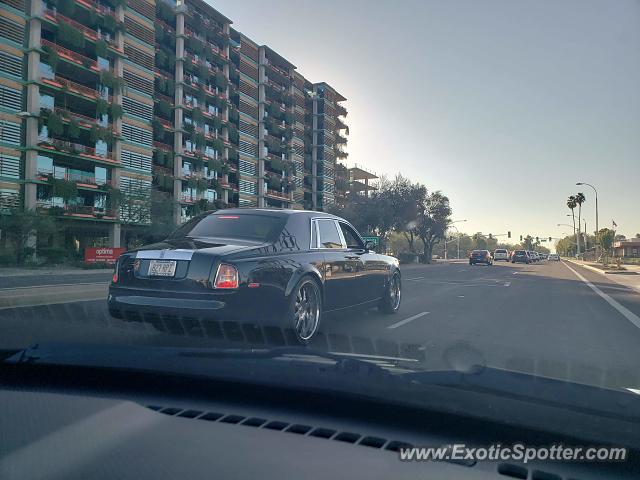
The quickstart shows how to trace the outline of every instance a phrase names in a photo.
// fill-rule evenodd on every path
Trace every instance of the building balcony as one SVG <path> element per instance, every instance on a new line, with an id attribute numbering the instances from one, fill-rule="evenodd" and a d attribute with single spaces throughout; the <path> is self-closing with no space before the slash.
<path id="1" fill-rule="evenodd" d="M 84 67 L 97 73 L 101 71 L 98 67 L 97 61 L 49 41 L 42 38 L 41 42 L 42 46 L 50 49 L 56 52 L 60 58 L 76 65 Z"/>
<path id="2" fill-rule="evenodd" d="M 190 204 L 195 203 L 197 200 L 196 195 L 186 194 L 187 193 L 182 193 L 179 198 L 180 203 L 185 203 Z"/>
<path id="3" fill-rule="evenodd" d="M 112 180 L 98 179 L 94 176 L 88 174 L 66 173 L 63 178 L 65 181 L 75 182 L 78 188 L 82 188 L 94 190 L 103 188 L 112 187 L 117 188 L 117 184 Z M 40 170 L 35 179 L 42 182 L 49 182 L 54 172 L 47 172 Z"/>
<path id="4" fill-rule="evenodd" d="M 287 71 L 277 66 L 271 62 L 267 59 L 265 59 L 265 65 L 271 69 L 272 71 L 276 72 L 282 76 L 289 80 L 293 80 L 293 75 L 292 75 Z"/>
<path id="5" fill-rule="evenodd" d="M 62 122 L 69 122 L 72 120 L 76 121 L 79 127 L 84 128 L 90 129 L 94 126 L 101 126 L 96 118 L 89 117 L 72 111 L 71 110 L 58 107 L 55 107 L 54 112 L 61 117 Z"/>
<path id="6" fill-rule="evenodd" d="M 154 120 L 158 121 L 166 130 L 173 130 L 173 124 L 167 120 L 157 116 L 153 116 Z"/>
<path id="7" fill-rule="evenodd" d="M 94 11 L 98 14 L 104 16 L 111 16 L 117 19 L 115 12 L 113 9 L 90 0 L 75 0 L 78 5 L 80 5 L 86 9 Z"/>
<path id="8" fill-rule="evenodd" d="M 65 22 L 77 30 L 83 33 L 86 39 L 95 42 L 99 40 L 104 40 L 109 48 L 119 53 L 124 54 L 123 49 L 118 48 L 113 39 L 110 39 L 104 35 L 76 21 L 46 7 L 43 12 L 43 18 L 48 21 L 56 25 L 61 21 Z"/>
<path id="9" fill-rule="evenodd" d="M 156 16 L 155 20 L 155 24 L 160 25 L 164 32 L 169 34 L 172 35 L 175 33 L 175 29 L 171 26 L 166 23 L 157 16 Z"/>
<path id="10" fill-rule="evenodd" d="M 290 194 L 288 193 L 284 193 L 280 191 L 270 189 L 266 189 L 265 192 L 265 196 L 281 200 L 287 201 L 291 201 Z"/>
<path id="11" fill-rule="evenodd" d="M 91 88 L 74 82 L 59 76 L 55 76 L 53 79 L 41 78 L 40 82 L 45 85 L 58 89 L 67 91 L 81 96 L 90 100 L 96 100 L 102 96 L 97 90 Z M 112 101 L 110 97 L 108 101 Z"/>
<path id="12" fill-rule="evenodd" d="M 81 205 L 65 205 L 61 207 L 54 206 L 49 204 L 42 203 L 37 206 L 37 210 L 43 213 L 49 213 L 50 209 L 57 209 L 62 217 L 70 217 L 82 219 L 101 220 L 111 220 L 115 221 L 117 218 L 117 211 L 98 207 Z"/>
<path id="13" fill-rule="evenodd" d="M 111 157 L 112 153 L 108 151 L 105 155 L 97 153 L 95 148 L 80 144 L 58 139 L 41 139 L 38 144 L 38 147 L 55 152 L 59 152 L 74 155 L 91 160 L 94 160 L 115 165 L 119 165 L 120 161 Z"/>
<path id="14" fill-rule="evenodd" d="M 155 141 L 153 143 L 154 148 L 157 149 L 162 150 L 167 152 L 171 152 L 173 149 L 173 147 L 172 146 L 161 142 Z"/>

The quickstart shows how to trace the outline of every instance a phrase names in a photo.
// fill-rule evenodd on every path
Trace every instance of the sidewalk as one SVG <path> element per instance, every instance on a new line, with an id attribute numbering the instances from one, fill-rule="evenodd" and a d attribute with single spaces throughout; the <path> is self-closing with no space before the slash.
<path id="1" fill-rule="evenodd" d="M 587 262 L 575 259 L 563 258 L 564 261 L 575 265 L 579 265 L 589 270 L 605 276 L 619 284 L 640 293 L 640 266 L 632 265 L 623 265 L 627 269 L 624 271 L 604 271 L 591 265 L 592 262 Z"/>

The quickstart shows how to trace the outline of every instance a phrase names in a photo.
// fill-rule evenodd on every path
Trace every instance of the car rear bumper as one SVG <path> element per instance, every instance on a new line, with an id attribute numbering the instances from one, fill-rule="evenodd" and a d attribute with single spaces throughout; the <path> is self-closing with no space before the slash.
<path id="1" fill-rule="evenodd" d="M 235 291 L 206 294 L 188 294 L 173 292 L 138 290 L 129 288 L 121 288 L 110 286 L 107 301 L 110 314 L 114 317 L 134 321 L 141 321 L 162 318 L 195 318 L 210 319 L 222 321 L 237 321 L 260 324 L 265 323 L 273 324 L 274 321 L 283 318 L 287 303 L 284 295 L 267 297 L 264 292 L 242 289 Z"/>

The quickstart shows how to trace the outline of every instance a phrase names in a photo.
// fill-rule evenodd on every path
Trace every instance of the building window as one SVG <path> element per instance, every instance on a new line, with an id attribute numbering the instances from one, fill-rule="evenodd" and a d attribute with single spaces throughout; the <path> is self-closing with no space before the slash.
<path id="1" fill-rule="evenodd" d="M 108 147 L 107 143 L 101 140 L 98 140 L 95 145 L 95 151 L 96 155 L 104 157 L 106 157 L 108 153 Z"/>
<path id="2" fill-rule="evenodd" d="M 53 173 L 53 159 L 49 157 L 41 155 L 37 155 L 37 172 L 44 174 L 49 174 Z"/>
<path id="3" fill-rule="evenodd" d="M 40 94 L 40 109 L 43 110 L 48 110 L 53 111 L 55 107 L 55 101 L 53 96 L 41 93 Z"/>
<path id="4" fill-rule="evenodd" d="M 97 59 L 97 66 L 99 70 L 109 70 L 110 68 L 110 63 L 108 59 L 98 56 Z"/>

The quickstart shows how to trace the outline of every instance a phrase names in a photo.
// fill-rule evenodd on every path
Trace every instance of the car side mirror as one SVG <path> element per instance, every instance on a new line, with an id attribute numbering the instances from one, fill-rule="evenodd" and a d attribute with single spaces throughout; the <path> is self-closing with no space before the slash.
<path id="1" fill-rule="evenodd" d="M 373 241 L 367 240 L 369 241 L 365 241 L 364 248 L 369 251 L 375 250 L 375 244 Z"/>

